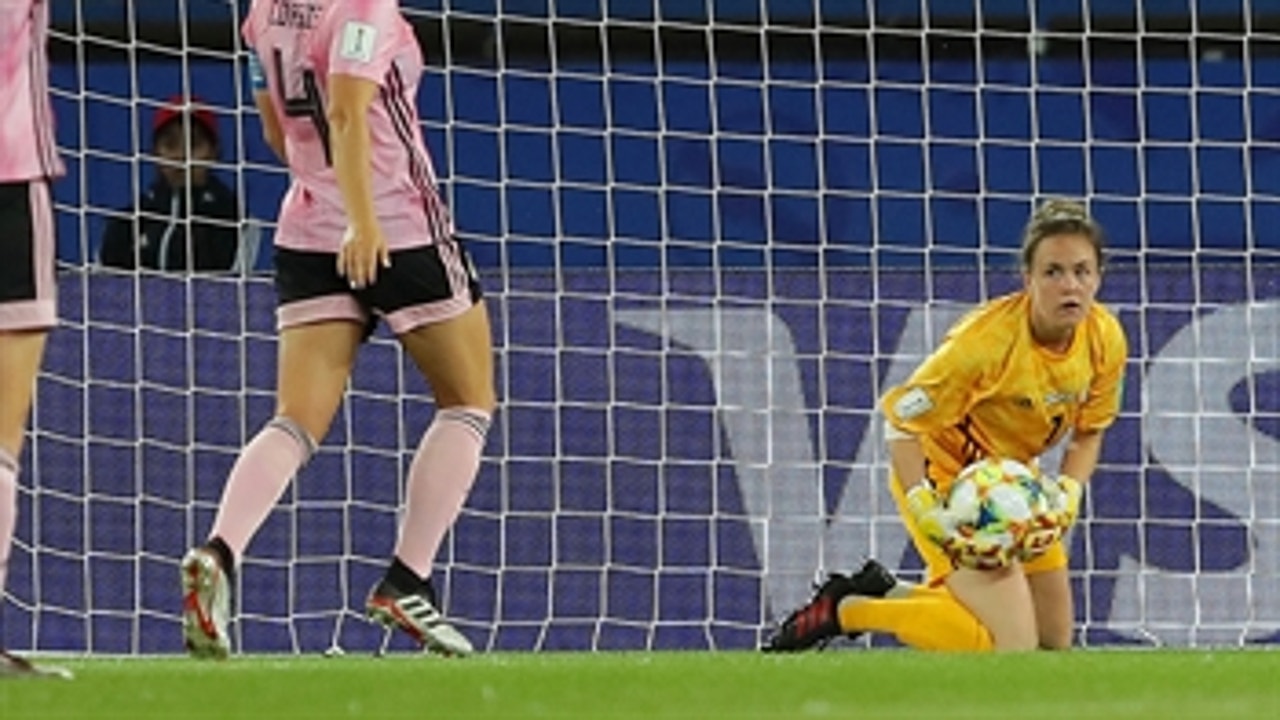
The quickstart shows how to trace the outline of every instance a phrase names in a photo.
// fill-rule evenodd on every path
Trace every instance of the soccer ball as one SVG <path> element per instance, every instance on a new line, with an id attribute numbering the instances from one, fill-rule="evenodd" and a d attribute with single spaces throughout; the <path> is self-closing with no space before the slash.
<path id="1" fill-rule="evenodd" d="M 1034 532 L 1040 529 L 1040 519 L 1049 516 L 1050 506 L 1037 471 L 1018 461 L 1007 459 L 986 458 L 966 467 L 955 480 L 948 496 L 947 510 L 959 534 L 974 541 L 972 551 L 954 559 L 965 565 L 981 569 L 992 569 L 1006 566 L 1016 558 L 1024 560 L 1029 559 L 1045 549 L 1043 538 Z M 1026 543 L 1033 536 L 1037 541 L 1032 546 Z"/>

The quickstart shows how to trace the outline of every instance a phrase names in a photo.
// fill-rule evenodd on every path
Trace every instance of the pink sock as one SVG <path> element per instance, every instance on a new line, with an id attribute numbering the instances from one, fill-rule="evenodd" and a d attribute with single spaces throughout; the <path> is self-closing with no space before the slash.
<path id="1" fill-rule="evenodd" d="M 445 534 L 453 524 L 475 479 L 490 422 L 490 414 L 477 408 L 454 407 L 440 410 L 424 435 L 411 464 L 407 484 L 407 506 L 395 553 L 402 562 L 421 577 L 429 577 L 434 559 Z"/>
<path id="2" fill-rule="evenodd" d="M 15 459 L 6 451 L 0 449 L 0 601 L 3 597 L 9 556 L 16 524 L 17 510 L 17 477 L 19 468 Z"/>
<path id="3" fill-rule="evenodd" d="M 251 539 L 277 502 L 290 481 L 315 450 L 315 443 L 301 427 L 287 417 L 276 417 L 269 422 L 241 452 L 228 478 L 210 538 L 222 538 L 238 563 Z"/>

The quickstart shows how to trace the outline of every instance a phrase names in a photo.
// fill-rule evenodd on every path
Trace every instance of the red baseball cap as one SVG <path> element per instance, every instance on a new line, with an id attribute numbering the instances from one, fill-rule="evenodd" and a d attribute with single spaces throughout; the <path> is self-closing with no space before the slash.
<path id="1" fill-rule="evenodd" d="M 153 135 L 158 134 L 161 129 L 172 121 L 180 119 L 184 114 L 189 114 L 193 122 L 198 123 L 207 131 L 212 139 L 216 142 L 219 136 L 217 120 L 213 112 L 204 105 L 202 100 L 196 96 L 185 98 L 179 95 L 168 98 L 165 105 L 157 109 L 153 117 Z"/>

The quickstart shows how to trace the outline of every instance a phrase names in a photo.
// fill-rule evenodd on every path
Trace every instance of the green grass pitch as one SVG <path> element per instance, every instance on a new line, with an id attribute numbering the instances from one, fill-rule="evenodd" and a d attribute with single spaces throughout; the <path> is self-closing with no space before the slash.
<path id="1" fill-rule="evenodd" d="M 891 718 L 937 720 L 960 718 L 1156 718 L 1167 719 L 1280 718 L 1280 652 L 1265 650 L 1172 651 L 1082 651 L 1012 655 L 948 655 L 896 650 L 845 650 L 782 656 L 743 652 L 499 653 L 456 659 L 401 655 L 382 657 L 255 656 L 203 663 L 183 658 L 71 659 L 58 663 L 75 671 L 75 680 L 0 679 L 0 717 L 5 720 L 65 718 L 113 718 L 194 720 L 200 718 L 628 718 L 786 718 Z"/>

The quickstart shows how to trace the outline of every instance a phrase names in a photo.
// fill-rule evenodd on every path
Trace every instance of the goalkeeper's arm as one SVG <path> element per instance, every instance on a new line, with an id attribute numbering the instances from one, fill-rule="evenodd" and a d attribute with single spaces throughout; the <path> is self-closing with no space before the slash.
<path id="1" fill-rule="evenodd" d="M 891 467 L 905 494 L 909 494 L 917 485 L 926 484 L 926 459 L 919 439 L 914 435 L 901 430 L 886 422 L 884 426 Z"/>
<path id="2" fill-rule="evenodd" d="M 1073 434 L 1072 439 L 1064 454 L 1059 473 L 1069 476 L 1082 484 L 1087 483 L 1096 468 L 1100 454 L 1103 433 L 1100 429 L 1090 431 L 1077 431 Z"/>
<path id="3" fill-rule="evenodd" d="M 954 529 L 947 520 L 945 513 L 945 504 L 926 477 L 926 459 L 919 439 L 914 435 L 901 430 L 886 421 L 885 434 L 892 470 L 904 493 L 907 507 L 920 530 L 932 540 L 940 545 L 945 545 L 954 535 Z"/>

